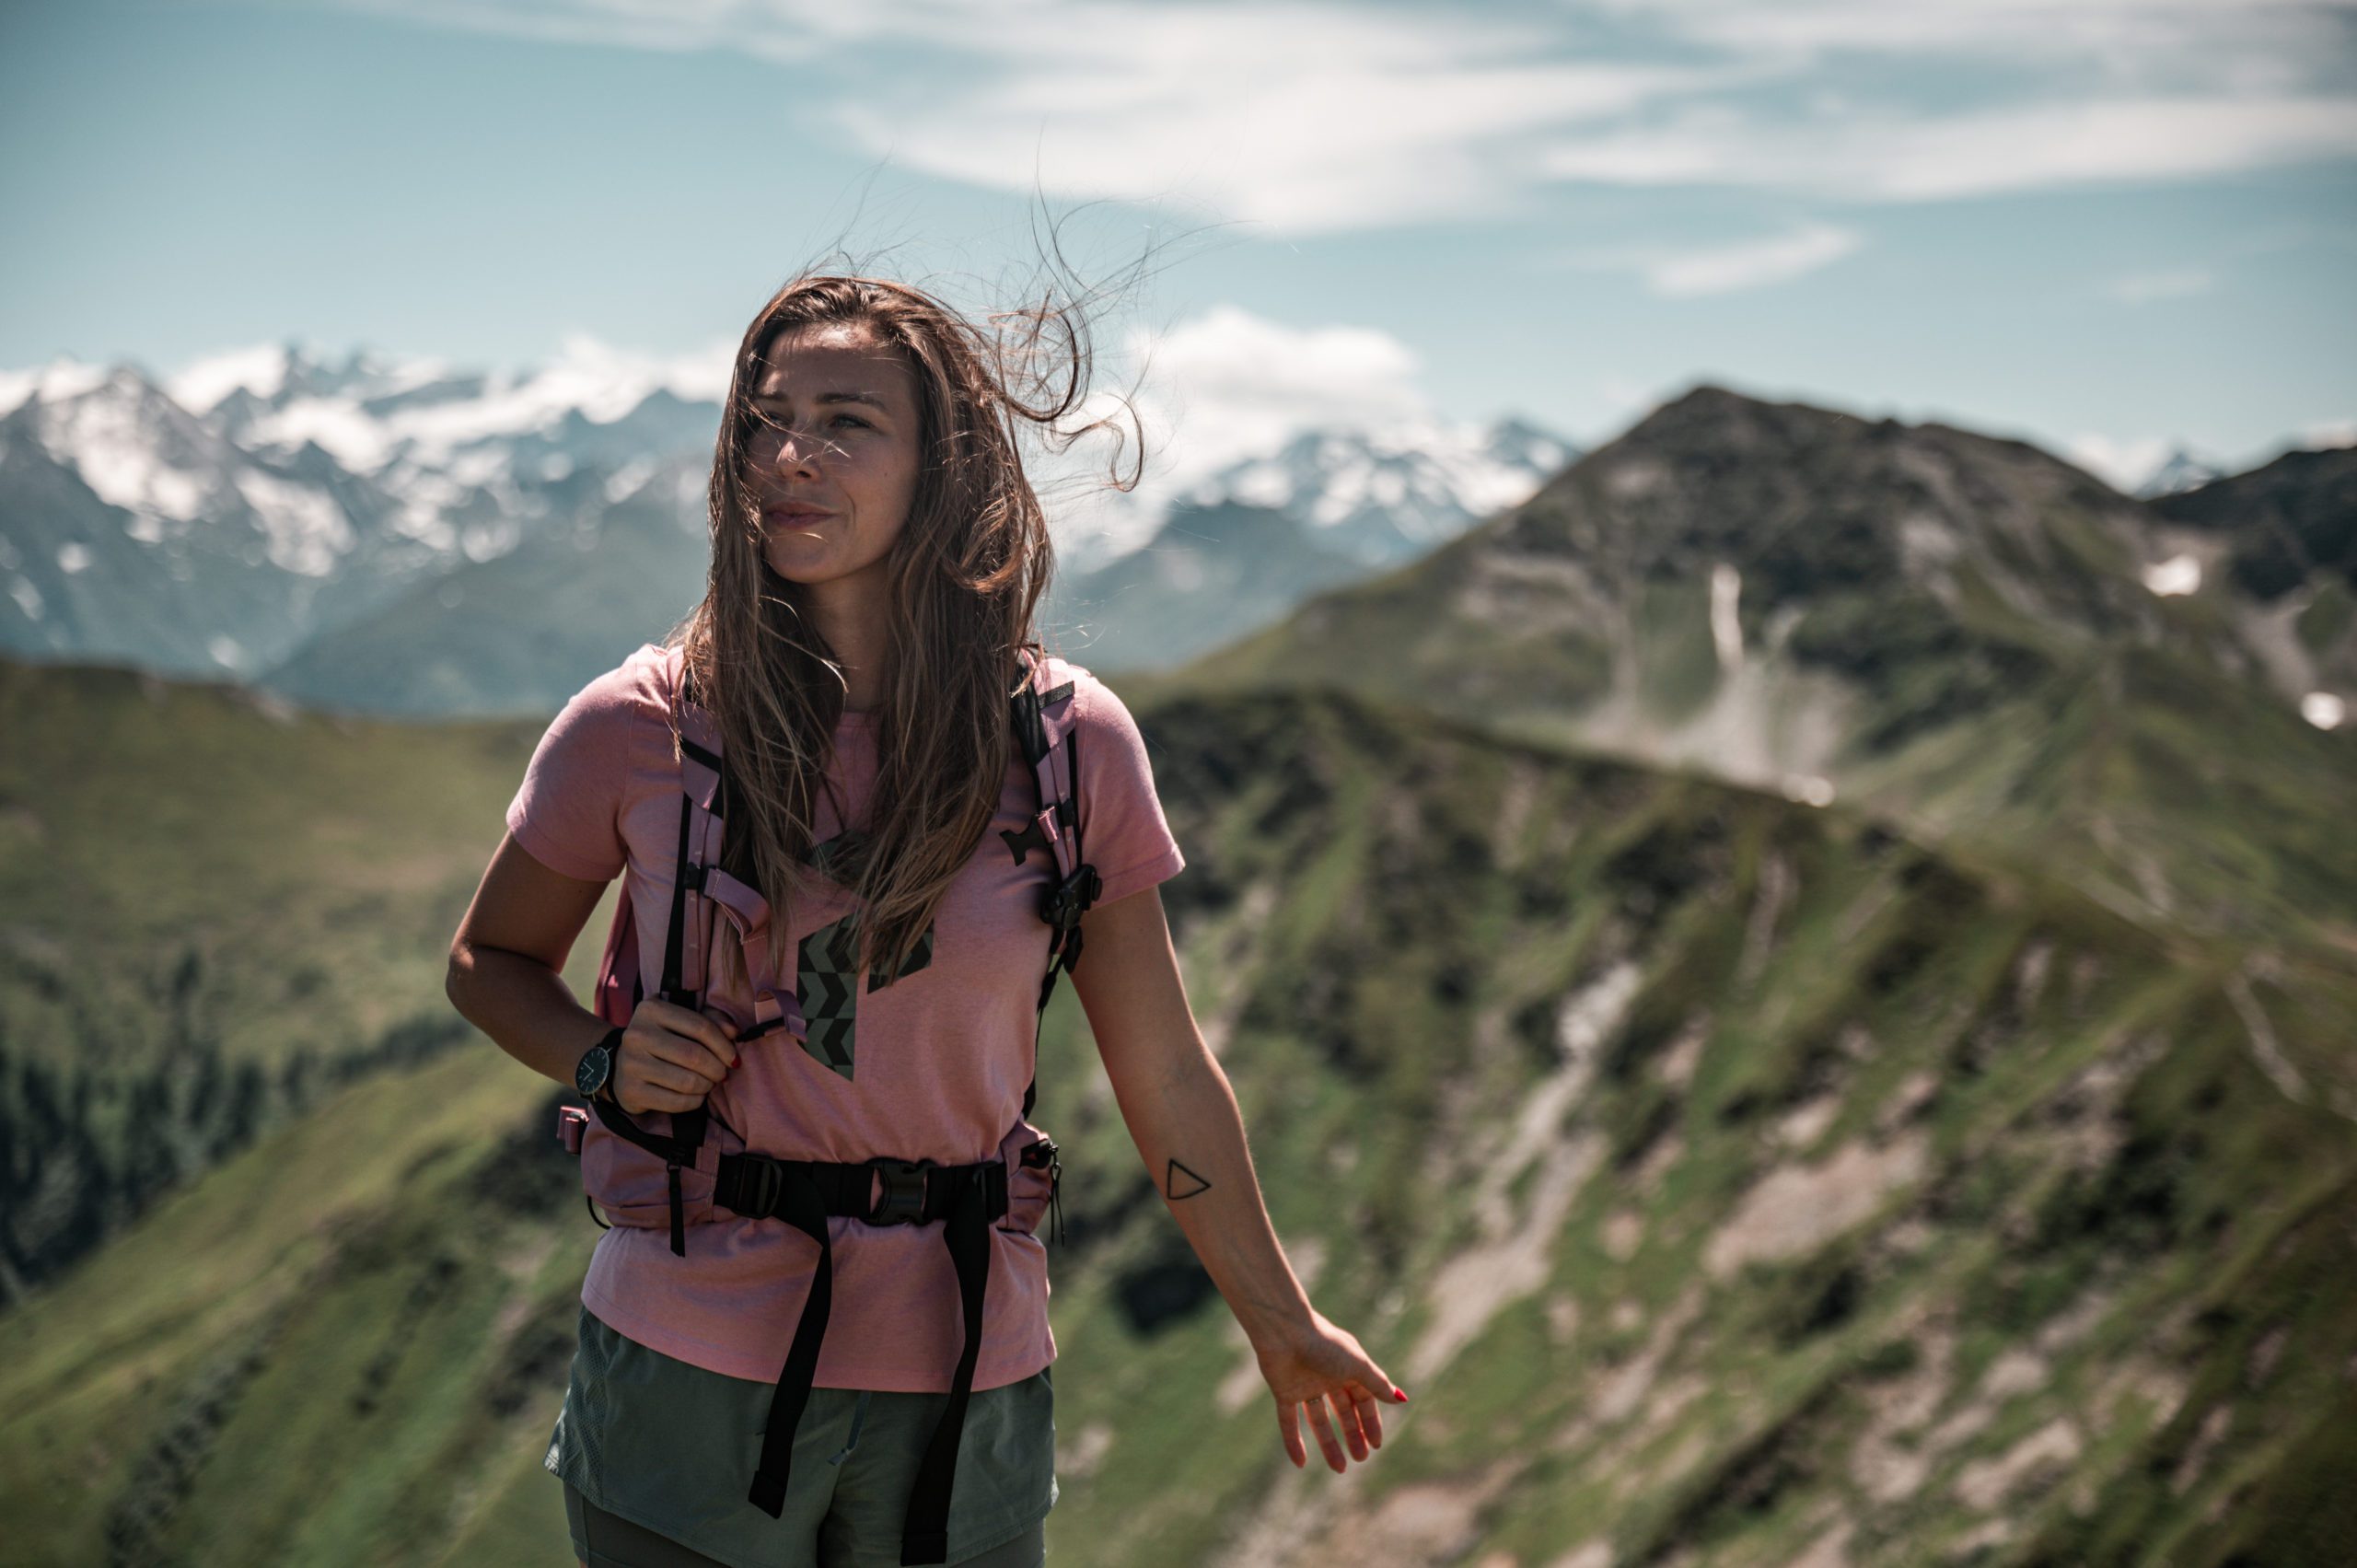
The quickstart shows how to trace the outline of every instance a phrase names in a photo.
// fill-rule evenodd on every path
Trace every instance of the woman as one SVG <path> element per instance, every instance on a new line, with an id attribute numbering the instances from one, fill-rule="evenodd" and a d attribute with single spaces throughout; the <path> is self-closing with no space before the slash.
<path id="1" fill-rule="evenodd" d="M 778 291 L 740 343 L 710 487 L 709 592 L 667 646 L 645 646 L 577 693 L 544 735 L 507 817 L 508 829 L 453 943 L 449 993 L 459 1010 L 522 1063 L 646 1124 L 702 1108 L 720 1146 L 792 1162 L 989 1162 L 1027 1132 L 1042 976 L 1041 866 L 1022 842 L 1040 806 L 1008 717 L 1051 558 L 1044 520 L 1015 450 L 1015 417 L 1049 424 L 1078 404 L 1079 366 L 1051 407 L 1019 401 L 1015 367 L 984 335 L 923 292 L 871 279 L 805 275 Z M 976 1352 L 961 1353 L 961 1264 L 942 1250 L 943 1223 L 872 1225 L 838 1208 L 804 1229 L 716 1204 L 708 1171 L 689 1169 L 683 1249 L 662 1215 L 615 1203 L 584 1283 L 579 1352 L 545 1465 L 564 1480 L 576 1559 L 597 1565 L 959 1562 L 984 1568 L 1038 1564 L 1055 1488 L 1045 1249 L 1024 1225 L 992 1224 Z M 1048 658 L 1039 689 L 1069 682 L 1079 838 L 1102 883 L 1079 922 L 1087 958 L 1070 969 L 1128 1128 L 1166 1202 L 1253 1343 L 1291 1462 L 1306 1466 L 1302 1406 L 1331 1469 L 1381 1445 L 1380 1404 L 1406 1400 L 1354 1339 L 1312 1308 L 1271 1231 L 1229 1085 L 1192 1023 L 1155 886 L 1179 868 L 1136 727 L 1120 702 L 1083 668 Z M 726 765 L 725 877 L 688 885 L 747 889 L 699 949 L 707 978 L 693 1009 L 656 994 L 682 826 L 679 701 L 695 702 Z M 576 1004 L 559 971 L 609 881 L 623 871 L 647 969 L 644 996 L 615 1028 Z M 778 1368 L 799 1315 L 823 1294 L 822 1340 L 796 1406 Z M 925 1486 L 947 1493 L 946 1539 L 915 1539 Z"/>

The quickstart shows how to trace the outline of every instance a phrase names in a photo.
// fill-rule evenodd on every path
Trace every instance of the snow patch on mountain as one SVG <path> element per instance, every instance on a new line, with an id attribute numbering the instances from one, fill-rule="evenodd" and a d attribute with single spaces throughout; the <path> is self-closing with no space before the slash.
<path id="1" fill-rule="evenodd" d="M 0 370 L 0 416 L 12 412 L 38 396 L 48 401 L 64 401 L 78 397 L 104 384 L 109 374 L 105 367 L 59 357 L 43 368 L 25 371 Z"/>
<path id="2" fill-rule="evenodd" d="M 111 505 L 182 524 L 192 523 L 203 515 L 218 495 L 217 473 L 200 463 L 202 453 L 158 418 L 160 397 L 134 370 L 120 366 L 93 384 L 74 377 L 42 384 L 35 411 L 38 439 L 52 459 L 79 472 L 86 485 Z"/>
<path id="3" fill-rule="evenodd" d="M 1373 565 L 1411 558 L 1462 532 L 1470 523 L 1518 504 L 1577 456 L 1570 444 L 1518 420 L 1504 420 L 1489 428 L 1421 417 L 1363 429 L 1331 428 L 1298 434 L 1275 451 L 1243 459 L 1179 494 L 1180 503 L 1207 506 L 1232 501 L 1283 511 L 1324 532 L 1328 543 Z"/>
<path id="4" fill-rule="evenodd" d="M 566 335 L 554 360 L 535 368 L 459 376 L 437 359 L 386 360 L 358 353 L 331 375 L 283 348 L 276 370 L 261 350 L 223 355 L 182 374 L 205 390 L 232 378 L 233 361 L 242 377 L 206 409 L 219 408 L 233 391 L 244 390 L 250 402 L 234 427 L 241 445 L 288 453 L 312 441 L 356 473 L 377 474 L 402 457 L 420 466 L 444 466 L 482 443 L 556 431 L 574 414 L 594 425 L 622 421 L 659 390 L 687 401 L 718 404 L 733 365 L 733 344 L 668 357 L 633 354 L 579 332 Z"/>
<path id="5" fill-rule="evenodd" d="M 354 532 L 341 508 L 323 492 L 252 469 L 238 471 L 234 482 L 264 531 L 269 559 L 283 569 L 307 576 L 327 576 L 354 543 Z"/>
<path id="6" fill-rule="evenodd" d="M 290 344 L 259 344 L 211 356 L 193 363 L 163 380 L 166 391 L 185 409 L 199 414 L 210 412 L 233 392 L 243 389 L 264 401 L 278 395 L 286 385 L 298 351 Z"/>

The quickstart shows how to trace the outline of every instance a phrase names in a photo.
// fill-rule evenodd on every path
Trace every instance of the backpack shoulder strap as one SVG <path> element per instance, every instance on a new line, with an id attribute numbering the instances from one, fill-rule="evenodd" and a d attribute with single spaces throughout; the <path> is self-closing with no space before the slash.
<path id="1" fill-rule="evenodd" d="M 1039 914 L 1051 928 L 1050 963 L 1042 981 L 1035 1023 L 1035 1073 L 1024 1097 L 1023 1112 L 1028 1120 L 1036 1103 L 1037 1033 L 1060 973 L 1073 969 L 1082 954 L 1080 922 L 1101 889 L 1101 877 L 1086 860 L 1080 822 L 1075 683 L 1069 679 L 1049 689 L 1045 659 L 1028 645 L 1019 651 L 1024 678 L 1010 696 L 1010 717 L 1016 743 L 1028 765 L 1035 784 L 1038 813 L 1021 830 L 1001 830 L 1018 865 L 1033 848 L 1044 849 L 1052 864 Z"/>

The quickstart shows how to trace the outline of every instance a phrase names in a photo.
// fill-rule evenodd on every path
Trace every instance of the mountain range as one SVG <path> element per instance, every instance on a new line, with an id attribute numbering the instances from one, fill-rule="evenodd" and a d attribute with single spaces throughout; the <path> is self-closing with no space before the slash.
<path id="1" fill-rule="evenodd" d="M 1151 549 L 1075 575 L 1134 644 L 1205 649 L 1177 668 L 1120 675 L 1187 869 L 1161 892 L 1198 1028 L 1235 1087 L 1272 1220 L 1314 1300 L 1414 1390 L 1374 1462 L 1340 1478 L 1283 1463 L 1255 1360 L 1143 1171 L 1069 987 L 1041 1031 L 1039 1112 L 1062 1149 L 1067 1237 L 1056 1252 L 1058 1561 L 1139 1568 L 1735 1568 L 1735 1564 L 2225 1567 L 2339 1562 L 2357 1532 L 2357 1328 L 2344 1283 L 2357 1270 L 2357 452 L 2298 452 L 2172 494 L 2131 496 L 2028 443 L 1696 385 L 1507 499 L 1321 438 L 1175 504 Z M 540 1456 L 563 1387 L 592 1226 L 552 1127 L 563 1094 L 471 1032 L 441 996 L 444 958 L 542 722 L 308 711 L 273 689 L 47 659 L 0 665 L 0 1500 L 11 1562 L 497 1563 L 540 1556 L 563 1526 Z M 250 573 L 290 637 L 273 668 L 306 689 L 459 707 L 556 683 L 620 623 L 691 598 L 697 453 L 588 455 L 605 424 L 486 425 L 540 395 L 354 365 L 164 396 L 135 377 L 42 391 L 0 422 L 8 481 L 47 485 L 198 584 Z M 358 429 L 401 429 L 363 474 L 381 527 L 310 529 L 271 485 L 359 473 Z M 327 630 L 298 626 L 368 540 L 411 571 Z M 565 964 L 584 991 L 613 893 Z M 152 618 L 181 640 L 216 634 L 165 598 Z M 345 402 L 379 423 L 319 437 Z"/>
<path id="2" fill-rule="evenodd" d="M 61 366 L 8 377 L 17 400 L 0 422 L 1 572 L 0 647 L 27 657 L 110 660 L 166 674 L 226 674 L 309 706 L 418 715 L 545 712 L 643 640 L 658 639 L 699 598 L 706 576 L 704 482 L 719 413 L 715 392 L 690 375 L 631 370 L 584 354 L 525 374 L 479 372 L 353 352 L 339 362 L 287 343 L 226 357 L 160 386 L 134 366 Z M 1048 609 L 1051 629 L 1115 666 L 1167 664 L 1280 616 L 1300 594 L 1409 558 L 1528 492 L 1573 455 L 1572 447 L 1525 422 L 1507 418 L 1482 431 L 1434 420 L 1379 431 L 1317 430 L 1239 460 L 1165 500 L 1121 494 L 1119 538 L 1153 536 L 1146 550 L 1107 560 L 1100 537 L 1076 553 Z M 1204 515 L 1236 511 L 1208 579 L 1252 582 L 1251 593 L 1209 597 L 1169 558 L 1206 532 Z"/>

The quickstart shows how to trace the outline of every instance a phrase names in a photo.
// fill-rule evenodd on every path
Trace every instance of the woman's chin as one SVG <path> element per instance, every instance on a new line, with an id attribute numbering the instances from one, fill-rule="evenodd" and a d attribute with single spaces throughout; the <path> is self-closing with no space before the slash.
<path id="1" fill-rule="evenodd" d="M 764 552 L 763 561 L 772 574 L 788 581 L 806 586 L 826 581 L 838 574 L 824 551 L 781 550 L 773 548 Z"/>

